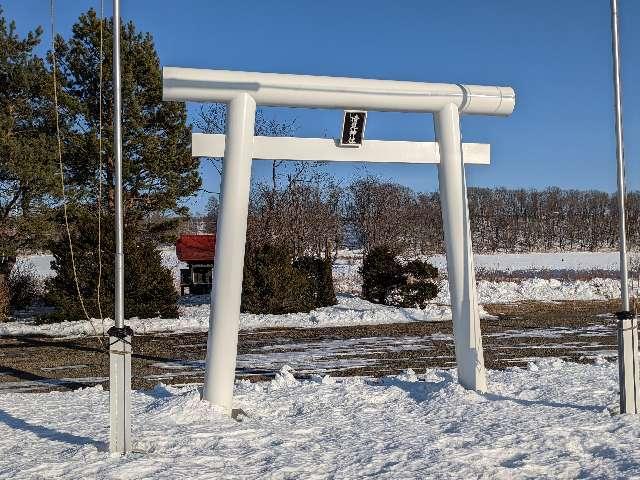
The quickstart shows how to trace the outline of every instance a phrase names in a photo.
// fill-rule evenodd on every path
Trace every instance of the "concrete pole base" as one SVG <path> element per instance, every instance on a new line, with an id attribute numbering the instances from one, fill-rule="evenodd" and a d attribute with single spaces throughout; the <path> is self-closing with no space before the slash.
<path id="1" fill-rule="evenodd" d="M 131 362 L 133 330 L 126 326 L 122 328 L 115 327 L 109 328 L 110 384 L 110 452 L 123 454 L 132 451 L 131 436 L 131 407 L 130 403 L 131 393 Z"/>
<path id="2" fill-rule="evenodd" d="M 619 374 L 620 396 L 620 414 L 635 414 L 640 413 L 639 380 L 638 347 L 638 326 L 637 319 L 633 313 L 629 311 L 623 311 L 615 313 L 618 320 L 618 354 Z"/>

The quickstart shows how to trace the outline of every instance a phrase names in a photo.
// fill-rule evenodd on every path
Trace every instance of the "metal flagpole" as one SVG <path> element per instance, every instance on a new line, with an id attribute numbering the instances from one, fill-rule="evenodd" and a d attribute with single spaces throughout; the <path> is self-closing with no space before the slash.
<path id="1" fill-rule="evenodd" d="M 625 213 L 625 181 L 621 93 L 620 56 L 619 21 L 617 0 L 611 0 L 611 18 L 613 70 L 616 147 L 619 220 L 620 254 L 620 274 L 622 305 L 622 310 L 616 314 L 618 319 L 618 352 L 620 395 L 620 407 L 621 413 L 638 413 L 640 409 L 638 394 L 637 320 L 630 308 L 628 285 L 628 274 Z"/>
<path id="2" fill-rule="evenodd" d="M 113 129 L 114 133 L 113 144 L 113 151 L 115 164 L 115 309 L 114 313 L 115 325 L 109 330 L 110 344 L 110 448 L 112 452 L 125 453 L 131 450 L 130 421 L 131 359 L 131 341 L 133 332 L 130 328 L 124 325 L 124 266 L 123 233 L 122 182 L 121 100 L 120 39 L 120 0 L 113 0 L 113 77 L 114 99 Z"/>

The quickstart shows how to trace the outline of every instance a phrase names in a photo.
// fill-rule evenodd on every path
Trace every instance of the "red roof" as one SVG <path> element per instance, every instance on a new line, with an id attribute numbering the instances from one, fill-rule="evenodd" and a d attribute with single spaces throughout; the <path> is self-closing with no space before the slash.
<path id="1" fill-rule="evenodd" d="M 179 260 L 185 262 L 214 262 L 215 246 L 215 234 L 198 234 L 196 235 L 181 235 L 176 244 L 176 252 Z"/>

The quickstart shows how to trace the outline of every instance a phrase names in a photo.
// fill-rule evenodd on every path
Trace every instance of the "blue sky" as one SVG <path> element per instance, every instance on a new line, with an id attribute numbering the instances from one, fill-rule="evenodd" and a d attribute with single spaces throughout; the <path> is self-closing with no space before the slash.
<path id="1" fill-rule="evenodd" d="M 614 191 L 616 187 L 612 102 L 609 0 L 540 0 L 523 2 L 462 0 L 439 1 L 335 1 L 311 2 L 299 1 L 121 0 L 122 15 L 134 21 L 139 29 L 153 33 L 162 65 L 272 72 L 362 77 L 432 82 L 508 85 L 516 89 L 518 103 L 511 118 L 466 117 L 462 120 L 464 141 L 492 143 L 492 165 L 468 167 L 469 185 L 543 188 L 547 186 Z M 623 67 L 625 137 L 628 186 L 640 189 L 640 31 L 634 24 L 640 16 L 640 1 L 620 0 Z M 367 123 L 366 138 L 424 140 L 434 139 L 431 115 L 372 113 Z M 366 171 L 425 192 L 437 189 L 437 174 L 434 166 L 346 165 L 327 167 L 346 181 Z M 341 112 L 320 110 L 268 109 L 266 114 L 284 120 L 297 118 L 300 136 L 338 136 Z M 16 20 L 20 32 L 43 24 L 49 42 L 49 0 L 0 0 L 7 17 Z M 66 35 L 80 12 L 99 5 L 99 0 L 56 0 L 58 31 Z M 206 189 L 217 190 L 219 178 L 206 166 L 202 171 Z M 267 171 L 265 162 L 254 162 L 254 177 L 259 178 Z M 194 209 L 202 208 L 204 197 L 190 202 Z M 109 15 L 112 1 L 105 0 L 105 9 Z M 197 112 L 198 106 L 190 104 L 190 112 Z"/>

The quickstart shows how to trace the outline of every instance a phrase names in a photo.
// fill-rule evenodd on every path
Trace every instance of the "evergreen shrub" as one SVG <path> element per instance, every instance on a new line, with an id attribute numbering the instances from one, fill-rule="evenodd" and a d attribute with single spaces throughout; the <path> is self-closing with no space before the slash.
<path id="1" fill-rule="evenodd" d="M 337 303 L 333 281 L 332 272 L 332 263 L 330 259 L 326 259 L 310 256 L 304 256 L 295 260 L 293 264 L 295 268 L 305 274 L 309 283 L 310 292 L 309 295 L 313 300 L 314 308 L 333 305 Z"/>
<path id="2" fill-rule="evenodd" d="M 125 225 L 124 238 L 124 272 L 125 318 L 139 317 L 144 318 L 160 317 L 167 318 L 176 318 L 178 314 L 177 306 L 178 296 L 171 271 L 163 265 L 160 253 L 152 242 L 134 228 Z M 74 254 L 80 291 L 89 315 L 94 318 L 100 318 L 97 299 L 99 271 L 97 235 L 97 223 L 91 218 L 84 217 L 75 220 L 72 235 Z M 51 245 L 54 260 L 51 266 L 56 275 L 48 281 L 46 299 L 56 310 L 49 320 L 55 321 L 83 319 L 84 315 L 78 298 L 67 237 L 65 235 Z M 101 297 L 102 316 L 112 318 L 114 313 L 114 287 L 115 283 L 113 218 L 103 218 L 102 248 Z"/>
<path id="3" fill-rule="evenodd" d="M 365 255 L 360 272 L 363 279 L 363 296 L 366 300 L 376 303 L 407 308 L 425 308 L 429 301 L 436 297 L 438 293 L 438 286 L 434 281 L 438 276 L 437 268 L 425 261 L 415 260 L 402 264 L 392 249 L 386 246 L 380 246 L 372 249 Z"/>
<path id="4" fill-rule="evenodd" d="M 245 259 L 241 308 L 243 312 L 259 314 L 282 314 L 298 312 L 308 312 L 321 306 L 334 305 L 336 300 L 331 273 L 331 262 L 314 257 L 302 257 L 294 260 L 289 252 L 280 246 L 265 245 L 256 248 L 248 247 Z"/>

